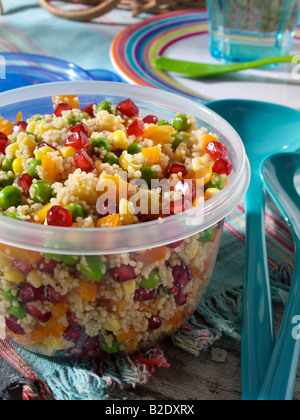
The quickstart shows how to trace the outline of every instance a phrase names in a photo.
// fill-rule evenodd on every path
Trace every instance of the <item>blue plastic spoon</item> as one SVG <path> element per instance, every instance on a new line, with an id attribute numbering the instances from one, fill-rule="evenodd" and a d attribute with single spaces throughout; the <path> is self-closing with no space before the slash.
<path id="1" fill-rule="evenodd" d="M 257 400 L 270 362 L 275 341 L 274 325 L 269 276 L 265 230 L 265 190 L 261 175 L 261 165 L 266 158 L 273 154 L 281 152 L 295 152 L 300 146 L 300 113 L 296 110 L 278 105 L 262 102 L 242 100 L 225 100 L 208 103 L 207 106 L 228 121 L 236 130 L 243 140 L 251 164 L 252 176 L 250 186 L 245 198 L 246 220 L 246 262 L 244 284 L 242 324 L 242 376 L 243 398 L 247 400 Z"/>
<path id="2" fill-rule="evenodd" d="M 295 263 L 293 280 L 286 308 L 281 326 L 275 345 L 273 353 L 259 399 L 262 400 L 291 400 L 293 396 L 294 387 L 300 352 L 300 269 L 300 196 L 297 191 L 295 185 L 295 175 L 300 169 L 300 153 L 295 154 L 284 153 L 275 155 L 266 160 L 263 167 L 263 175 L 265 184 L 270 194 L 281 211 L 291 230 L 295 244 Z"/>

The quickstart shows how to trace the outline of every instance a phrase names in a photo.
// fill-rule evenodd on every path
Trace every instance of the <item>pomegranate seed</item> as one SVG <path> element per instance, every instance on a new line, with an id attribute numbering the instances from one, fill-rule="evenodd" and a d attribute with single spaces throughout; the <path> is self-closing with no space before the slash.
<path id="1" fill-rule="evenodd" d="M 171 244 L 167 246 L 169 249 L 175 249 L 182 245 L 184 241 L 183 239 L 182 241 L 178 241 L 178 242 Z"/>
<path id="2" fill-rule="evenodd" d="M 233 165 L 231 161 L 229 159 L 219 158 L 215 161 L 213 168 L 212 169 L 213 172 L 218 174 L 220 175 L 224 174 L 228 176 L 230 175 L 233 169 Z"/>
<path id="3" fill-rule="evenodd" d="M 180 289 L 182 288 L 192 280 L 192 276 L 190 271 L 183 262 L 182 264 L 177 266 L 173 268 L 172 272 L 174 280 L 174 286 L 179 288 Z"/>
<path id="4" fill-rule="evenodd" d="M 11 144 L 10 140 L 8 138 L 4 133 L 0 132 L 0 153 L 5 154 L 6 154 L 5 150 L 8 145 Z"/>
<path id="5" fill-rule="evenodd" d="M 116 148 L 118 149 L 113 149 L 111 152 L 114 154 L 119 158 L 120 158 L 121 154 L 122 156 L 123 150 L 124 149 Z"/>
<path id="6" fill-rule="evenodd" d="M 38 262 L 38 270 L 44 272 L 46 272 L 50 274 L 54 274 L 54 270 L 55 268 L 58 264 L 58 262 L 54 260 L 49 260 L 51 261 L 46 262 L 46 259 L 43 259 Z"/>
<path id="7" fill-rule="evenodd" d="M 161 318 L 158 316 L 152 315 L 150 319 L 148 321 L 148 326 L 149 330 L 157 330 L 162 324 L 162 318 Z"/>
<path id="8" fill-rule="evenodd" d="M 61 103 L 59 104 L 58 104 L 54 111 L 54 115 L 57 117 L 61 117 L 63 111 L 69 111 L 73 109 L 71 105 L 65 103 Z"/>
<path id="9" fill-rule="evenodd" d="M 15 316 L 11 315 L 10 316 L 7 320 L 6 318 L 6 324 L 7 328 L 15 334 L 21 336 L 27 335 L 26 334 L 22 327 L 18 324 L 18 320 Z"/>
<path id="10" fill-rule="evenodd" d="M 26 304 L 25 307 L 26 312 L 32 317 L 42 323 L 47 323 L 52 317 L 52 313 L 50 312 L 43 313 L 38 309 L 35 306 Z"/>
<path id="11" fill-rule="evenodd" d="M 157 290 L 155 289 L 148 289 L 140 288 L 135 291 L 134 300 L 135 301 L 140 301 L 140 302 L 153 300 L 157 295 Z"/>
<path id="12" fill-rule="evenodd" d="M 74 313 L 75 312 L 68 311 L 67 314 L 67 320 L 69 323 L 71 325 L 76 328 L 82 329 L 82 327 L 76 319 L 76 317 Z"/>
<path id="13" fill-rule="evenodd" d="M 65 140 L 65 146 L 71 146 L 76 149 L 79 150 L 86 148 L 90 145 L 90 141 L 88 137 L 81 131 L 79 132 L 75 132 L 69 137 Z"/>
<path id="14" fill-rule="evenodd" d="M 162 211 L 163 211 L 163 215 L 167 216 L 168 215 L 176 215 L 188 210 L 192 208 L 192 203 L 190 200 L 186 200 L 182 199 L 183 200 L 179 200 L 168 203 L 164 203 Z"/>
<path id="15" fill-rule="evenodd" d="M 50 144 L 46 142 L 43 141 L 43 142 L 38 143 L 36 147 L 35 146 L 35 150 L 42 148 L 40 147 L 44 147 L 46 146 L 51 148 L 56 151 L 57 151 L 57 148 L 56 148 Z"/>
<path id="16" fill-rule="evenodd" d="M 82 123 L 79 123 L 69 129 L 68 131 L 74 133 L 83 132 L 87 137 L 89 130 L 86 124 Z"/>
<path id="17" fill-rule="evenodd" d="M 35 302 L 40 300 L 44 301 L 44 287 L 36 288 L 35 288 L 29 283 L 25 283 L 22 287 L 19 294 L 20 299 L 24 302 L 27 303 Z"/>
<path id="18" fill-rule="evenodd" d="M 144 123 L 149 124 L 154 124 L 156 125 L 158 121 L 158 117 L 157 117 L 153 115 L 149 115 L 147 116 L 143 119 Z"/>
<path id="19" fill-rule="evenodd" d="M 133 136 L 139 137 L 143 135 L 145 131 L 145 127 L 143 122 L 137 119 L 136 119 L 128 126 L 127 130 L 127 134 L 130 136 L 135 135 Z"/>
<path id="20" fill-rule="evenodd" d="M 32 177 L 27 173 L 21 175 L 18 180 L 17 182 L 18 186 L 22 188 L 23 189 L 23 193 L 22 193 L 25 197 L 29 198 L 29 190 L 32 184 L 34 178 Z"/>
<path id="21" fill-rule="evenodd" d="M 187 294 L 185 294 L 185 295 L 180 292 L 175 296 L 175 301 L 178 306 L 184 306 L 186 304 L 187 300 Z"/>
<path id="22" fill-rule="evenodd" d="M 175 286 L 173 286 L 170 290 L 169 288 L 169 292 L 172 294 L 176 294 L 176 296 L 179 292 L 179 288 Z"/>
<path id="23" fill-rule="evenodd" d="M 226 146 L 221 143 L 216 141 L 212 141 L 206 145 L 206 151 L 213 159 L 222 158 L 226 158 L 228 153 Z"/>
<path id="24" fill-rule="evenodd" d="M 63 335 L 66 340 L 71 341 L 75 343 L 77 343 L 82 340 L 83 331 L 80 329 L 73 326 L 69 326 L 65 331 Z"/>
<path id="25" fill-rule="evenodd" d="M 62 207 L 58 206 L 54 206 L 48 211 L 47 216 L 47 222 L 49 226 L 50 226 L 71 227 L 73 222 L 72 221 L 72 215 L 71 211 Z"/>
<path id="26" fill-rule="evenodd" d="M 15 268 L 23 274 L 27 276 L 33 269 L 32 265 L 29 264 L 29 263 L 19 260 L 14 260 L 14 262 L 13 264 Z"/>
<path id="27" fill-rule="evenodd" d="M 127 99 L 127 100 L 120 102 L 117 106 L 118 111 L 123 115 L 128 117 L 129 118 L 140 115 L 139 114 L 139 110 L 138 108 L 131 99 Z"/>
<path id="28" fill-rule="evenodd" d="M 184 180 L 180 180 L 180 181 L 176 183 L 174 190 L 176 192 L 178 192 L 182 194 L 183 198 L 190 200 L 192 205 L 194 200 L 196 197 L 196 189 L 192 181 Z"/>
<path id="29" fill-rule="evenodd" d="M 51 286 L 49 285 L 45 287 L 45 297 L 48 302 L 53 303 L 62 303 L 66 301 L 66 296 L 61 295 L 55 291 L 55 289 Z"/>
<path id="30" fill-rule="evenodd" d="M 121 265 L 120 267 L 116 267 L 110 270 L 110 274 L 115 281 L 120 283 L 129 280 L 134 279 L 137 277 L 133 268 L 134 267 L 132 267 L 128 265 Z"/>
<path id="31" fill-rule="evenodd" d="M 88 113 L 93 119 L 94 115 L 94 110 L 93 112 L 94 105 L 98 106 L 97 105 L 95 102 L 94 104 L 90 104 L 86 106 L 81 109 L 81 112 L 86 113 Z"/>
<path id="32" fill-rule="evenodd" d="M 187 175 L 188 171 L 185 165 L 177 163 L 169 163 L 165 170 L 165 176 L 166 178 L 170 178 L 171 175 L 174 174 L 182 173 L 182 177 L 183 176 Z"/>
<path id="33" fill-rule="evenodd" d="M 86 151 L 84 151 L 82 150 L 77 153 L 75 157 L 75 163 L 76 167 L 87 173 L 91 172 L 95 169 L 95 165 L 94 161 L 90 158 Z"/>
<path id="34" fill-rule="evenodd" d="M 28 124 L 24 121 L 20 121 L 22 122 L 18 122 L 14 124 L 13 129 L 13 133 L 19 133 L 23 131 L 26 131 Z"/>

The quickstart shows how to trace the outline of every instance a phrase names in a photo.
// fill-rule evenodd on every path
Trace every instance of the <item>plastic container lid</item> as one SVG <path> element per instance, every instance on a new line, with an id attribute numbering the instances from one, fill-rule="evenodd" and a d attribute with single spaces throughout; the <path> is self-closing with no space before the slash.
<path id="1" fill-rule="evenodd" d="M 234 165 L 234 172 L 227 187 L 216 196 L 206 202 L 203 206 L 199 206 L 181 214 L 156 221 L 127 226 L 112 228 L 91 229 L 77 228 L 62 228 L 31 224 L 0 216 L 0 242 L 5 244 L 36 251 L 61 254 L 78 255 L 116 254 L 123 252 L 130 252 L 157 247 L 176 242 L 196 234 L 210 227 L 226 217 L 239 203 L 243 198 L 250 183 L 250 168 L 243 143 L 235 130 L 222 118 L 207 108 L 186 98 L 156 89 L 119 83 L 85 81 L 81 82 L 64 82 L 38 85 L 24 88 L 0 94 L 0 114 L 9 120 L 14 120 L 18 112 L 22 111 L 25 119 L 36 113 L 53 113 L 51 98 L 55 95 L 78 95 L 82 106 L 105 99 L 109 99 L 116 104 L 127 98 L 131 98 L 139 107 L 141 116 L 154 114 L 161 118 L 171 121 L 177 113 L 189 113 L 196 118 L 198 127 L 205 126 L 210 131 L 219 135 L 222 142 L 227 146 L 229 155 Z"/>
<path id="2" fill-rule="evenodd" d="M 96 69 L 87 71 L 72 63 L 62 60 L 50 57 L 23 53 L 1 53 L 0 60 L 0 92 L 31 85 L 53 82 L 66 81 L 96 80 L 121 82 L 122 80 L 119 76 L 112 72 L 105 70 Z"/>

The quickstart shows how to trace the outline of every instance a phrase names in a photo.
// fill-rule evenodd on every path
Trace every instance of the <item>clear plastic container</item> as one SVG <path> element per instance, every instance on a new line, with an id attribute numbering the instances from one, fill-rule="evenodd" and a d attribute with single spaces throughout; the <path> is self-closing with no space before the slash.
<path id="1" fill-rule="evenodd" d="M 299 0 L 209 0 L 208 5 L 210 13 L 211 33 L 211 51 L 213 56 L 219 59 L 224 59 L 231 62 L 241 62 L 255 60 L 273 56 L 285 55 L 289 54 L 299 15 Z"/>
<path id="2" fill-rule="evenodd" d="M 142 115 L 154 114 L 163 119 L 171 119 L 179 112 L 189 113 L 196 118 L 198 127 L 204 126 L 218 135 L 227 148 L 235 169 L 226 188 L 204 204 L 178 215 L 151 222 L 121 227 L 96 229 L 62 228 L 26 223 L 0 216 L 0 313 L 6 325 L 5 333 L 8 338 L 32 351 L 52 356 L 75 358 L 103 357 L 107 353 L 123 352 L 127 353 L 149 346 L 178 329 L 193 314 L 209 283 L 218 252 L 225 217 L 236 207 L 246 193 L 250 178 L 250 168 L 242 141 L 232 127 L 220 117 L 205 107 L 182 97 L 155 89 L 116 83 L 90 82 L 61 82 L 19 89 L 0 95 L 0 115 L 13 121 L 21 109 L 24 119 L 38 113 L 52 113 L 51 98 L 56 95 L 78 95 L 82 105 L 109 99 L 115 104 L 129 97 L 137 104 Z M 93 262 L 104 261 L 109 270 L 100 282 L 93 282 L 82 276 L 77 264 Z M 153 280 L 145 286 L 144 279 Z M 19 309 L 22 316 L 16 318 Z M 52 258 L 49 254 L 61 255 Z"/>

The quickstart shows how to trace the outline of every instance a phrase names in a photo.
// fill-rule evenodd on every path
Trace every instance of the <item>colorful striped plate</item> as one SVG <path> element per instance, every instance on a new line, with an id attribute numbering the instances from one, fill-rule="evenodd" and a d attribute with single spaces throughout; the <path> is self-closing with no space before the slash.
<path id="1" fill-rule="evenodd" d="M 217 62 L 210 54 L 208 46 L 208 31 L 209 27 L 207 11 L 201 10 L 183 11 L 167 13 L 151 17 L 129 27 L 116 38 L 111 47 L 111 58 L 115 67 L 125 80 L 131 83 L 159 88 L 180 94 L 205 103 L 210 100 L 234 98 L 262 100 L 289 106 L 300 108 L 300 70 L 296 64 L 300 61 L 300 25 L 293 44 L 293 53 L 299 56 L 293 71 L 290 65 L 283 64 L 273 69 L 258 69 L 225 75 L 221 77 L 207 80 L 194 80 L 156 69 L 151 65 L 153 58 L 162 55 L 172 58 L 203 62 Z"/>

